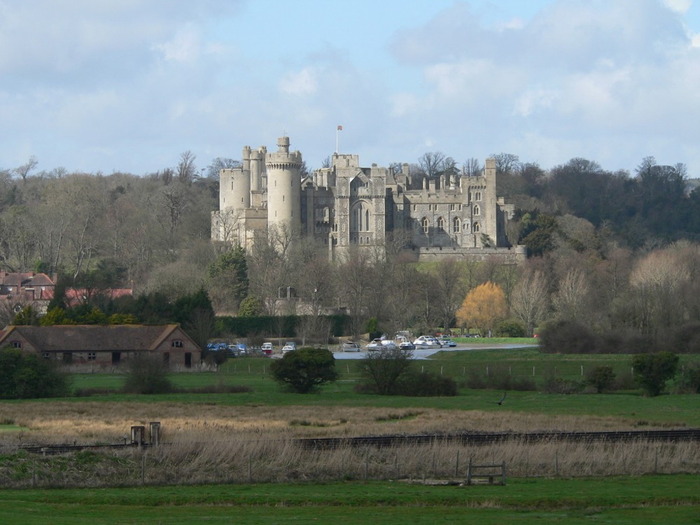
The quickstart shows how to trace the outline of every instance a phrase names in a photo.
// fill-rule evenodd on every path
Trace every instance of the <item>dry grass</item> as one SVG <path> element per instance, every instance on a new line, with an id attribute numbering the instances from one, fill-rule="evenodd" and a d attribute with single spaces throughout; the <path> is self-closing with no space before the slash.
<path id="1" fill-rule="evenodd" d="M 159 421 L 163 432 L 162 441 L 175 443 L 183 441 L 226 441 L 241 435 L 255 435 L 273 439 L 282 439 L 298 437 L 336 437 L 377 435 L 397 433 L 428 433 L 465 431 L 622 430 L 634 428 L 632 423 L 623 423 L 618 419 L 606 417 L 554 416 L 501 412 L 463 411 L 428 409 L 405 409 L 334 407 L 223 406 L 202 404 L 147 403 L 59 402 L 4 404 L 0 409 L 0 418 L 23 427 L 22 432 L 0 433 L 0 445 L 23 443 L 118 443 L 128 436 L 132 425 L 147 425 L 152 421 Z"/>
<path id="2" fill-rule="evenodd" d="M 158 403 L 40 402 L 2 405 L 0 419 L 24 427 L 20 432 L 0 432 L 0 451 L 11 455 L 21 443 L 121 443 L 129 434 L 130 426 L 161 422 L 163 446 L 141 450 L 134 449 L 53 457 L 18 455 L 0 465 L 0 486 L 13 487 L 42 486 L 105 486 L 146 484 L 242 482 L 275 482 L 300 480 L 379 479 L 465 479 L 469 457 L 476 463 L 506 463 L 510 477 L 633 475 L 648 473 L 700 473 L 700 461 L 696 443 L 664 444 L 641 442 L 619 444 L 551 442 L 527 443 L 516 440 L 485 446 L 467 446 L 440 441 L 420 446 L 345 448 L 329 451 L 308 451 L 292 441 L 299 437 L 331 437 L 464 431 L 619 430 L 633 427 L 612 418 L 555 416 L 424 409 L 385 409 L 381 408 L 229 406 Z"/>

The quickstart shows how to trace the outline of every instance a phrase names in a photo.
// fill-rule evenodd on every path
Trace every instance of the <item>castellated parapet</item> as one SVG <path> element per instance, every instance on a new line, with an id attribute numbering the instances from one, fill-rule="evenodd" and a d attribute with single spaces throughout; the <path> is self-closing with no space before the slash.
<path id="1" fill-rule="evenodd" d="M 290 151 L 290 139 L 285 136 L 277 140 L 277 151 L 269 153 L 264 146 L 257 149 L 243 147 L 241 168 L 221 170 L 220 209 L 212 213 L 212 239 L 237 243 L 249 249 L 258 235 L 281 235 L 291 240 L 299 235 L 313 238 L 327 247 L 330 259 L 343 259 L 350 249 L 369 250 L 375 255 L 383 251 L 389 234 L 405 240 L 405 249 L 419 260 L 432 260 L 447 257 L 461 257 L 478 260 L 488 257 L 499 257 L 508 262 L 521 261 L 525 256 L 524 250 L 508 242 L 506 224 L 513 216 L 513 207 L 496 194 L 496 165 L 494 159 L 487 159 L 481 173 L 474 176 L 456 172 L 431 178 L 419 173 L 411 173 L 409 164 L 403 163 L 398 172 L 374 165 L 362 168 L 358 154 L 332 154 L 330 167 L 322 168 L 301 179 L 302 157 L 300 151 Z"/>

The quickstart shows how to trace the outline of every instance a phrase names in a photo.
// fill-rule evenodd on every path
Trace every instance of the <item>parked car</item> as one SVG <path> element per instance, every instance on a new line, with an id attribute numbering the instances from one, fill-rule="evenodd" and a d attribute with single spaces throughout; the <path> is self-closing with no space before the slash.
<path id="1" fill-rule="evenodd" d="M 342 345 L 342 351 L 347 352 L 360 352 L 361 348 L 359 344 L 353 341 L 345 341 Z"/>
<path id="2" fill-rule="evenodd" d="M 261 347 L 261 350 L 263 354 L 268 356 L 273 354 L 274 348 L 273 344 L 270 342 L 264 342 Z"/>
<path id="3" fill-rule="evenodd" d="M 438 341 L 442 347 L 456 347 L 456 343 L 452 340 L 448 338 L 439 338 Z"/>
<path id="4" fill-rule="evenodd" d="M 414 344 L 410 341 L 403 341 L 399 344 L 399 348 L 403 350 L 413 350 L 416 348 Z"/>
<path id="5" fill-rule="evenodd" d="M 441 348 L 441 344 L 439 342 L 435 337 L 423 335 L 414 340 L 413 343 L 417 348 Z"/>
<path id="6" fill-rule="evenodd" d="M 282 353 L 284 354 L 291 351 L 295 351 L 296 349 L 296 343 L 294 342 L 286 342 L 284 346 L 282 348 Z"/>
<path id="7" fill-rule="evenodd" d="M 233 343 L 228 345 L 228 352 L 229 356 L 234 357 L 244 356 L 248 354 L 248 349 L 246 344 L 237 342 L 238 343 Z"/>

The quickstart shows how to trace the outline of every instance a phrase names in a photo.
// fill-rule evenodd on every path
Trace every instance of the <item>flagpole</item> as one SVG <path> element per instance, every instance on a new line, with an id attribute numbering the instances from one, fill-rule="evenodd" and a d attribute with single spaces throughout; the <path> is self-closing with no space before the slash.
<path id="1" fill-rule="evenodd" d="M 339 152 L 339 132 L 343 130 L 342 125 L 338 125 L 336 128 L 336 144 L 335 153 L 338 154 Z"/>

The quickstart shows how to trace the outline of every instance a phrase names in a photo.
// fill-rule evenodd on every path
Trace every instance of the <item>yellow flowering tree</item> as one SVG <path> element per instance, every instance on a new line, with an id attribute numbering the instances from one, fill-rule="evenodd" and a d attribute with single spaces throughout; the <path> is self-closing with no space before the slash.
<path id="1" fill-rule="evenodd" d="M 461 306 L 456 314 L 457 324 L 461 327 L 474 327 L 486 332 L 490 332 L 496 323 L 507 316 L 507 306 L 505 294 L 500 286 L 494 283 L 489 281 L 474 288 L 467 294 Z"/>

